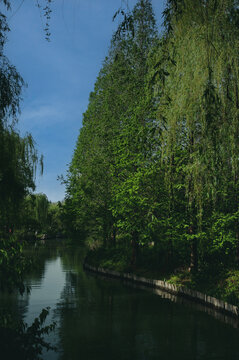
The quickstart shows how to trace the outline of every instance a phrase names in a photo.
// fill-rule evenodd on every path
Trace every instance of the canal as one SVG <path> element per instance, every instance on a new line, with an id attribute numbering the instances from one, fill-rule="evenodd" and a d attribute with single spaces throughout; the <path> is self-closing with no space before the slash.
<path id="1" fill-rule="evenodd" d="M 36 260 L 36 266 L 33 272 L 27 276 L 26 283 L 31 286 L 31 291 L 22 296 L 13 294 L 0 298 L 0 306 L 8 306 L 19 315 L 23 315 L 26 322 L 31 323 L 39 314 L 42 308 L 50 306 L 50 314 L 47 319 L 48 324 L 55 320 L 57 324 L 55 331 L 45 339 L 58 348 L 57 352 L 51 351 L 43 353 L 44 360 L 80 360 L 149 360 L 153 359 L 172 360 L 178 359 L 189 360 L 234 360 L 239 359 L 239 331 L 236 321 L 218 315 L 218 319 L 193 305 L 175 302 L 175 297 L 163 296 L 149 289 L 142 289 L 120 281 L 101 277 L 84 271 L 82 265 L 85 253 L 84 249 L 80 248 L 61 246 L 47 247 L 32 249 L 28 255 Z"/>

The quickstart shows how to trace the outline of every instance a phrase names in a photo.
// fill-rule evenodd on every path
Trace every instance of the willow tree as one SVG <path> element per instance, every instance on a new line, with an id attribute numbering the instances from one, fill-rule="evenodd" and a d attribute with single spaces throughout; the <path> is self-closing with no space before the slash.
<path id="1" fill-rule="evenodd" d="M 137 255 L 139 244 L 149 241 L 150 237 L 150 226 L 154 217 L 154 211 L 157 206 L 155 196 L 156 192 L 154 187 L 156 152 L 154 139 L 155 135 L 152 89 L 148 81 L 148 73 L 149 65 L 148 61 L 149 55 L 156 45 L 158 38 L 155 20 L 151 2 L 142 0 L 137 2 L 132 12 L 132 20 L 133 32 L 130 28 L 122 34 L 117 40 L 118 50 L 119 57 L 125 68 L 128 69 L 129 82 L 126 93 L 130 101 L 127 110 L 121 112 L 121 127 L 119 135 L 115 142 L 114 152 L 115 160 L 115 165 L 112 169 L 112 174 L 115 179 L 113 190 L 113 213 L 117 220 L 118 227 L 123 235 L 128 238 L 132 249 L 132 264 L 136 263 Z"/>
<path id="2" fill-rule="evenodd" d="M 191 248 L 191 269 L 197 269 L 198 245 L 202 245 L 202 226 L 205 216 L 210 216 L 214 207 L 221 200 L 225 200 L 225 184 L 223 178 L 226 172 L 234 177 L 234 187 L 236 187 L 236 178 L 238 157 L 236 147 L 238 117 L 237 104 L 238 35 L 237 20 L 237 8 L 234 1 L 208 0 L 209 1 L 196 0 L 174 1 L 170 0 L 167 4 L 165 15 L 166 32 L 158 56 L 158 72 L 161 76 L 159 81 L 163 90 L 160 95 L 159 118 L 166 125 L 162 134 L 163 152 L 164 161 L 167 165 L 167 174 L 166 181 L 173 182 L 171 174 L 180 171 L 180 182 L 174 184 L 176 188 L 183 187 L 187 201 L 187 216 L 185 226 L 188 230 L 187 235 Z M 169 191 L 169 197 L 174 196 Z M 237 205 L 237 198 L 233 199 Z"/>
<path id="3" fill-rule="evenodd" d="M 12 227 L 16 219 L 20 204 L 27 192 L 34 188 L 34 178 L 36 170 L 36 166 L 39 161 L 42 162 L 38 155 L 31 135 L 27 134 L 23 137 L 20 136 L 16 128 L 17 118 L 20 109 L 21 93 L 24 82 L 22 78 L 15 68 L 4 54 L 4 48 L 6 41 L 7 33 L 9 30 L 5 15 L 0 11 L 0 104 L 0 197 L 0 221 L 2 229 Z M 8 8 L 11 4 L 7 1 L 3 1 L 4 5 Z"/>
<path id="4" fill-rule="evenodd" d="M 48 224 L 48 217 L 49 203 L 48 199 L 46 195 L 42 193 L 35 195 L 35 213 L 36 219 L 40 225 L 40 230 L 45 232 Z"/>

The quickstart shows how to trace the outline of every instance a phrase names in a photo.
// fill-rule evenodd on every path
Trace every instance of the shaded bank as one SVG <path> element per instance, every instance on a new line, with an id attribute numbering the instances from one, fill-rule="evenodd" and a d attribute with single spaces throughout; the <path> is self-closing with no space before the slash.
<path id="1" fill-rule="evenodd" d="M 84 262 L 84 268 L 87 270 L 118 278 L 146 285 L 147 286 L 163 290 L 172 294 L 185 297 L 193 300 L 200 303 L 216 309 L 222 312 L 238 317 L 239 313 L 238 307 L 223 301 L 216 298 L 188 288 L 184 286 L 177 286 L 173 284 L 161 280 L 151 279 L 143 277 L 130 273 L 123 273 L 116 271 L 92 266 Z"/>
<path id="2" fill-rule="evenodd" d="M 51 344 L 57 346 L 57 352 L 44 352 L 42 357 L 46 360 L 78 360 L 79 358 L 93 360 L 126 360 L 133 359 L 138 360 L 175 359 L 210 360 L 215 358 L 223 360 L 234 360 L 239 357 L 239 346 L 238 339 L 239 333 L 235 319 L 231 317 L 234 322 L 230 322 L 228 317 L 221 314 L 221 318 L 217 317 L 221 322 L 208 315 L 214 309 L 209 309 L 208 313 L 199 311 L 186 300 L 186 306 L 181 303 L 180 297 L 164 292 L 159 289 L 147 288 L 140 284 L 117 281 L 109 277 L 106 279 L 99 275 L 83 271 L 83 260 L 86 254 L 86 249 L 72 246 L 58 246 L 55 248 L 45 247 L 29 250 L 29 257 L 39 259 L 39 265 L 35 272 L 29 273 L 26 281 L 32 288 L 31 293 L 27 294 L 22 298 L 12 294 L 14 302 L 12 306 L 25 317 L 25 321 L 31 323 L 42 307 L 50 306 L 49 322 L 56 321 L 57 325 L 54 333 L 50 334 L 48 340 Z M 5 299 L 5 303 L 10 304 L 10 300 Z M 155 292 L 163 296 L 155 296 Z M 0 299 L 1 306 L 4 299 Z"/>

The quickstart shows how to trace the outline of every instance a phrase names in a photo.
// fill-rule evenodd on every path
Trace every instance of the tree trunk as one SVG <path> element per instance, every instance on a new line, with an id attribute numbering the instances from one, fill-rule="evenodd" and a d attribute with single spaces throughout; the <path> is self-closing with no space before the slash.
<path id="1" fill-rule="evenodd" d="M 139 239 L 138 233 L 139 232 L 135 231 L 132 234 L 132 243 L 131 241 L 132 247 L 132 251 L 131 264 L 132 266 L 136 266 L 137 262 L 138 254 L 138 237 Z"/>
<path id="2" fill-rule="evenodd" d="M 236 222 L 236 231 L 235 235 L 236 239 L 236 262 L 238 266 L 239 264 L 239 233 L 238 222 Z"/>
<path id="3" fill-rule="evenodd" d="M 236 247 L 236 262 L 238 266 L 239 264 L 239 224 L 238 220 L 236 220 L 235 225 L 235 229 Z M 234 179 L 234 195 L 235 211 L 237 212 L 239 210 L 238 203 L 238 176 L 239 175 L 235 174 Z"/>
<path id="4" fill-rule="evenodd" d="M 198 250 L 197 241 L 196 239 L 192 239 L 191 241 L 190 248 L 190 272 L 197 272 L 198 268 Z M 192 224 L 189 228 L 189 234 L 192 235 L 193 235 L 194 232 Z"/>
<path id="5" fill-rule="evenodd" d="M 189 216 L 190 224 L 188 231 L 189 235 L 191 235 L 191 236 L 195 234 L 194 224 L 196 215 L 196 210 L 194 201 L 194 194 L 192 180 L 192 176 L 190 176 L 189 185 L 189 197 L 191 197 L 190 204 Z M 198 268 L 198 255 L 197 240 L 194 238 L 190 240 L 190 272 L 197 272 Z M 189 149 L 190 155 L 190 163 L 193 163 L 193 159 L 192 157 L 194 150 L 194 135 L 193 130 L 190 135 L 190 151 Z"/>
<path id="6" fill-rule="evenodd" d="M 116 229 L 114 225 L 113 225 L 112 229 L 111 238 L 112 245 L 115 249 L 116 243 Z"/>

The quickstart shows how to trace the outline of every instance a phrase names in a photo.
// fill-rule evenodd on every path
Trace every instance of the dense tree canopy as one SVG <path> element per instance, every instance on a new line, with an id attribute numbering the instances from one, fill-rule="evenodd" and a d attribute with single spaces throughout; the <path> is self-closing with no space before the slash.
<path id="1" fill-rule="evenodd" d="M 211 261 L 212 256 L 236 263 L 239 258 L 238 195 L 238 168 L 239 164 L 238 143 L 238 40 L 239 18 L 237 1 L 227 0 L 167 0 L 164 12 L 164 30 L 159 36 L 150 0 L 139 0 L 128 18 L 124 17 L 121 30 L 114 34 L 110 49 L 91 95 L 71 164 L 68 171 L 66 205 L 65 209 L 69 226 L 82 234 L 91 246 L 122 246 L 132 249 L 131 263 L 135 263 L 139 252 L 153 243 L 155 253 L 161 254 L 161 260 L 185 264 L 195 271 Z"/>

